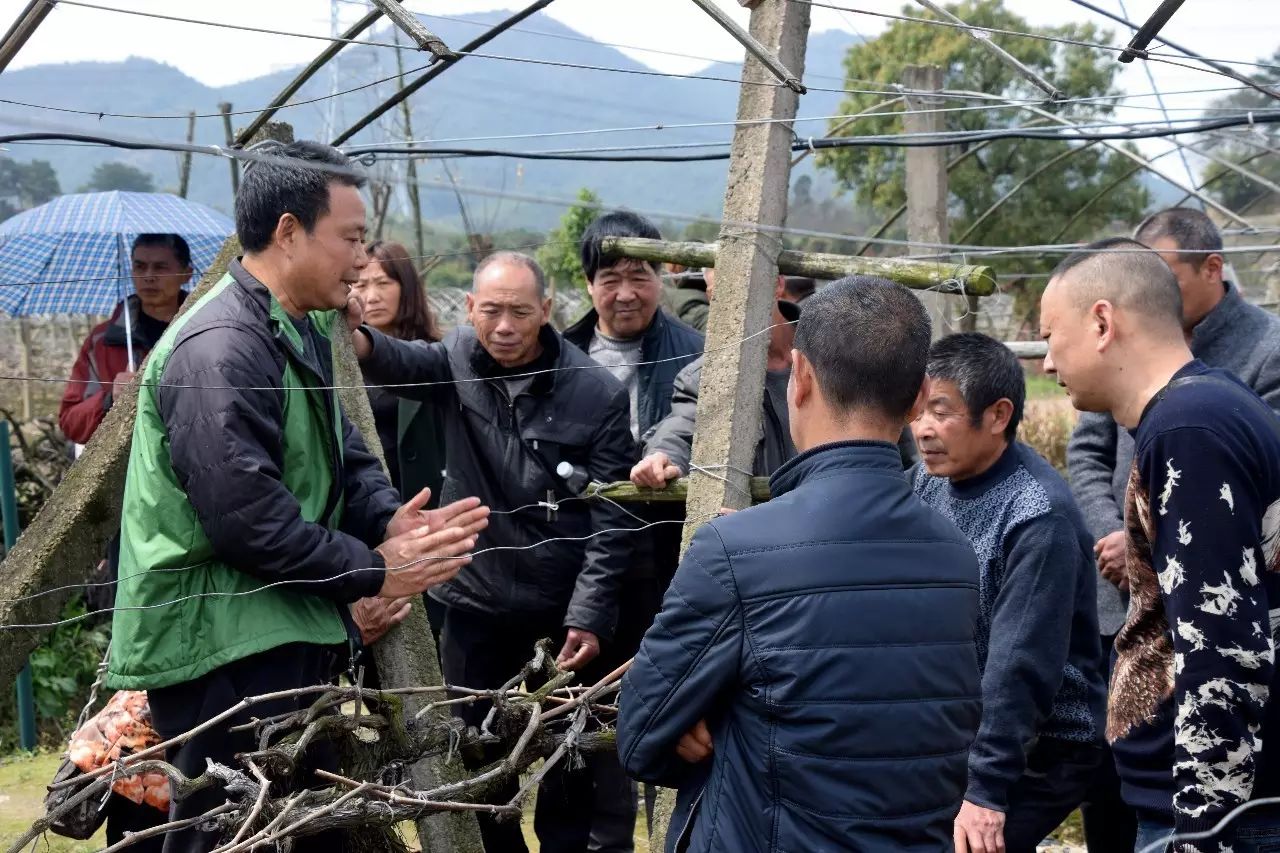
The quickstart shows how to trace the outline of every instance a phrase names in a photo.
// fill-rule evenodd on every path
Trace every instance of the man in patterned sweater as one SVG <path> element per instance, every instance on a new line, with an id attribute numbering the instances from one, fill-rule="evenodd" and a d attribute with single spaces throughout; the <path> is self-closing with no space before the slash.
<path id="1" fill-rule="evenodd" d="M 1100 242 L 1064 260 L 1052 277 L 1041 304 L 1041 333 L 1048 343 L 1047 372 L 1056 373 L 1078 410 L 1107 412 L 1134 436 L 1135 458 L 1126 495 L 1126 570 L 1132 603 L 1117 640 L 1107 727 L 1126 801 L 1139 811 L 1137 850 L 1172 839 L 1177 850 L 1270 850 L 1280 841 L 1280 811 L 1253 807 L 1229 822 L 1224 820 L 1238 805 L 1280 794 L 1280 704 L 1273 699 L 1274 663 L 1273 615 L 1280 606 L 1280 536 L 1280 419 L 1235 376 L 1194 359 L 1183 335 L 1181 298 L 1174 275 L 1156 253 L 1129 239 Z"/>
<path id="2" fill-rule="evenodd" d="M 980 566 L 980 611 L 977 645 L 982 674 L 983 711 L 980 729 L 970 752 L 967 790 L 953 829 L 958 853 L 1029 853 L 1082 802 L 1101 760 L 1104 705 L 1102 654 L 1097 628 L 1093 540 L 1064 480 L 1047 462 L 1015 438 L 1024 406 L 1025 378 L 1017 359 L 1007 347 L 984 334 L 960 333 L 936 341 L 929 352 L 927 406 L 911 427 L 923 461 L 912 474 L 916 494 L 957 526 L 975 548 Z"/>

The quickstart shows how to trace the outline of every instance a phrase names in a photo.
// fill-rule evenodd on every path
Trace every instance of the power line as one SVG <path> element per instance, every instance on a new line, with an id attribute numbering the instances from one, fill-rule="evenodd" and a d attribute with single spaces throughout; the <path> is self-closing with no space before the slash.
<path id="1" fill-rule="evenodd" d="M 189 151 L 239 159 L 245 161 L 276 161 L 279 157 L 252 150 L 228 149 L 219 147 L 83 134 L 57 130 L 22 134 L 0 135 L 0 144 L 10 141 L 73 140 L 128 149 Z M 933 248 L 957 253 L 1068 252 L 1079 248 L 1079 244 L 1056 244 L 1041 246 L 999 247 L 975 245 L 940 244 L 866 237 L 807 229 L 780 227 L 764 227 L 756 224 L 721 221 L 722 225 L 751 228 L 778 234 L 895 246 Z M 611 209 L 612 205 L 550 196 L 543 194 L 520 193 L 439 181 L 419 180 L 418 185 L 429 189 L 516 200 L 524 202 L 565 207 L 583 206 L 595 210 Z M 671 211 L 634 209 L 637 213 L 659 219 L 689 222 L 707 221 L 707 216 L 692 216 Z M 304 167 L 344 174 L 351 170 L 315 163 L 296 164 Z M 1233 233 L 1247 234 L 1264 233 L 1263 229 L 1246 228 Z M 1272 247 L 1259 247 L 1248 251 L 1278 251 Z M 1280 117 L 1280 111 L 1267 114 Z M 33 127 L 40 123 L 25 122 Z"/>
<path id="2" fill-rule="evenodd" d="M 1156 139 L 1246 125 L 1280 123 L 1280 110 L 1219 118 L 1180 127 L 1171 127 L 1168 122 L 1124 123 L 1126 130 L 1080 132 L 1077 128 L 1003 128 L 969 131 L 797 139 L 790 148 L 795 152 L 871 147 L 934 147 L 994 140 L 1019 139 L 1081 142 Z M 640 152 L 727 146 L 725 142 L 708 142 L 636 146 L 566 149 L 547 151 L 521 151 L 494 149 L 433 147 L 428 148 L 394 145 L 366 145 L 350 149 L 354 156 L 367 158 L 382 155 L 431 157 L 509 158 L 516 159 L 591 162 L 694 162 L 728 160 L 731 153 L 727 150 L 695 154 L 612 153 L 622 151 Z M 1114 127 L 1123 123 L 1109 122 L 1092 127 Z"/>
<path id="3" fill-rule="evenodd" d="M 969 31 L 980 31 L 984 33 L 1026 38 L 1061 44 L 1108 51 L 1120 54 L 1126 52 L 1129 48 L 1051 35 L 960 23 L 888 13 L 837 5 L 821 0 L 787 0 L 787 2 L 801 3 L 811 6 L 905 22 L 925 24 Z M 1159 62 L 1202 72 L 1232 76 L 1216 69 L 1208 69 L 1176 61 L 1179 56 L 1140 51 L 1136 54 L 1146 60 Z M 1226 64 L 1239 64 L 1267 68 L 1280 68 L 1272 64 L 1232 60 L 1211 59 L 1205 60 Z"/>
<path id="4" fill-rule="evenodd" d="M 1014 128 L 923 134 L 797 139 L 790 148 L 795 152 L 871 147 L 933 147 L 972 142 L 1009 139 L 1033 139 L 1073 142 L 1162 138 L 1253 124 L 1280 124 L 1280 111 L 1221 118 L 1179 128 L 1164 127 L 1165 122 L 1157 122 L 1158 127 L 1149 129 L 1135 128 L 1107 132 L 1079 133 L 1070 129 Z M 645 146 L 609 149 L 568 149 L 556 151 L 522 151 L 463 148 L 418 148 L 388 145 L 360 146 L 357 156 L 372 162 L 378 155 L 415 156 L 426 158 L 460 157 L 591 162 L 695 162 L 728 160 L 728 150 L 696 154 L 625 154 L 603 153 L 611 150 L 645 151 Z M 221 147 L 145 140 L 134 141 L 76 132 L 33 132 L 0 134 L 0 144 L 43 141 L 84 142 L 134 150 L 163 150 L 239 157 L 246 152 Z M 652 146 L 664 150 L 722 145 L 726 143 L 687 143 Z"/>
<path id="5" fill-rule="evenodd" d="M 34 109 L 89 116 L 101 119 L 105 118 L 163 120 L 199 118 L 220 118 L 225 113 L 185 114 L 132 114 L 95 110 L 88 110 L 25 102 L 11 99 L 0 98 L 0 103 Z M 295 101 L 277 106 L 278 110 L 320 103 L 397 80 L 399 75 L 392 75 L 341 91 L 301 101 Z M 228 116 L 258 115 L 267 108 L 262 107 L 227 112 Z M 409 70 L 407 74 L 415 73 L 430 68 L 431 63 Z"/>
<path id="6" fill-rule="evenodd" d="M 1005 103 L 895 111 L 880 113 L 862 113 L 815 116 L 801 116 L 791 119 L 757 119 L 690 122 L 659 122 L 653 124 L 557 131 L 548 131 L 513 134 L 407 140 L 397 145 L 440 144 L 486 141 L 504 141 L 622 133 L 645 132 L 744 126 L 763 124 L 793 124 L 822 121 L 836 122 L 860 118 L 880 118 L 919 114 L 974 112 L 1019 109 L 1027 105 L 1018 100 Z M 1160 112 L 1173 111 L 1193 112 L 1200 116 L 1206 111 L 1242 114 L 1238 107 L 1171 107 L 1124 105 L 1129 109 L 1140 109 Z M 1069 98 L 1055 103 L 1059 107 L 1075 104 L 1089 104 L 1130 97 L 1152 97 L 1158 94 L 1185 94 L 1182 92 L 1166 93 L 1143 93 L 1136 95 L 1116 95 Z M 971 93 L 952 93 L 945 91 L 930 94 L 943 99 L 950 97 L 973 98 Z M 350 153 L 356 153 L 373 143 L 345 148 Z M 1247 87 L 1226 87 L 1225 91 L 1242 91 Z M 887 101 L 876 106 L 888 105 Z M 1206 90 L 1192 90 L 1193 93 Z"/>

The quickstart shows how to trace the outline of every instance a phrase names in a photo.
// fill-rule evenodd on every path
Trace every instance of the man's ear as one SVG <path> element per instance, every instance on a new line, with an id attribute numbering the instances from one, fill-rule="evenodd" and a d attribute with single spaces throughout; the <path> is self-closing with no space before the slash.
<path id="1" fill-rule="evenodd" d="M 544 299 L 541 307 L 542 319 L 542 325 L 545 325 L 550 322 L 553 309 L 553 298 L 549 296 Z"/>
<path id="2" fill-rule="evenodd" d="M 816 377 L 814 375 L 811 363 L 807 359 L 799 350 L 791 349 L 791 355 L 792 363 L 791 376 L 789 384 L 792 396 L 792 404 L 798 409 L 813 396 Z"/>
<path id="3" fill-rule="evenodd" d="M 1201 275 L 1212 280 L 1221 280 L 1224 273 L 1225 261 L 1221 254 L 1212 253 L 1204 257 L 1200 269 Z"/>
<path id="4" fill-rule="evenodd" d="M 465 311 L 465 315 L 469 323 L 473 326 L 475 325 L 473 315 L 475 307 L 475 303 L 474 294 L 469 291 L 465 295 L 464 299 Z"/>
<path id="5" fill-rule="evenodd" d="M 1115 314 L 1114 307 L 1109 300 L 1097 300 L 1089 310 L 1088 318 L 1090 331 L 1094 334 L 1096 341 L 1096 349 L 1100 352 L 1106 349 L 1114 343 L 1116 331 L 1115 326 Z"/>
<path id="6" fill-rule="evenodd" d="M 984 415 L 987 430 L 994 435 L 1003 435 L 1013 415 L 1013 403 L 1007 398 L 1001 398 L 988 407 Z"/>
<path id="7" fill-rule="evenodd" d="M 273 239 L 287 252 L 291 252 L 304 230 L 300 221 L 293 213 L 285 212 L 279 219 L 273 233 Z"/>

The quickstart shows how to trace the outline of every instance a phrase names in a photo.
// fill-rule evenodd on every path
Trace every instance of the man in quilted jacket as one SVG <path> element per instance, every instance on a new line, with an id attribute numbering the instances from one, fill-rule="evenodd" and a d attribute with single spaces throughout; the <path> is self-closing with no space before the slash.
<path id="1" fill-rule="evenodd" d="M 918 499 L 903 473 L 896 441 L 922 402 L 931 323 L 923 306 L 907 289 L 881 278 L 851 277 L 828 286 L 807 301 L 796 331 L 788 403 L 790 432 L 800 454 L 773 474 L 769 503 L 709 522 L 696 533 L 624 683 L 617 734 L 620 759 L 633 777 L 680 789 L 666 843 L 668 851 L 942 851 L 952 849 L 952 823 L 965 789 L 967 749 L 978 727 L 981 705 L 975 633 L 979 612 L 977 557 L 957 528 Z"/>

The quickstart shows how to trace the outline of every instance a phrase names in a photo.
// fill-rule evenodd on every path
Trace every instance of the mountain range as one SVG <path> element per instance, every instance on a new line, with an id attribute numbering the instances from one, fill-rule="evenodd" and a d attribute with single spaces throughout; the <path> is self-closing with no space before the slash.
<path id="1" fill-rule="evenodd" d="M 721 81 L 660 75 L 613 47 L 595 42 L 553 19 L 541 15 L 504 34 L 427 85 L 411 99 L 414 138 L 459 141 L 442 145 L 524 151 L 587 147 L 724 142 L 733 134 L 730 126 L 677 126 L 732 121 L 737 108 L 739 65 L 714 63 L 696 74 Z M 81 62 L 35 66 L 0 74 L 0 129 L 6 132 L 53 129 L 172 141 L 185 139 L 188 110 L 198 112 L 194 141 L 207 145 L 226 142 L 218 103 L 232 103 L 234 127 L 244 126 L 299 70 L 293 67 L 224 87 L 208 87 L 171 66 L 135 56 L 122 62 Z M 719 214 L 728 162 L 674 163 L 581 163 L 499 158 L 467 158 L 448 161 L 481 230 L 517 226 L 545 228 L 557 221 L 564 208 L 551 200 L 572 198 L 580 187 L 591 187 L 607 203 L 684 217 Z M 293 124 L 297 137 L 323 139 L 328 122 L 343 130 L 395 91 L 396 59 L 393 48 L 350 45 L 340 53 L 333 71 L 321 71 L 277 117 Z M 64 192 L 77 190 L 102 161 L 124 161 L 154 175 L 157 188 L 173 190 L 178 184 L 179 155 L 170 152 L 113 150 L 70 145 L 11 145 L 6 153 L 18 160 L 46 159 L 56 168 Z M 833 30 L 810 37 L 805 78 L 827 88 L 840 89 L 843 57 L 855 36 Z M 222 157 L 195 156 L 189 197 L 227 212 L 232 204 L 229 165 Z M 444 226 L 454 223 L 458 206 L 439 161 L 419 162 L 425 217 Z M 453 46 L 461 45 L 510 13 L 493 12 L 452 19 L 426 18 L 429 27 Z M 397 108 L 348 144 L 404 141 L 402 118 Z M 813 91 L 801 97 L 800 116 L 826 116 L 838 113 L 841 94 Z M 666 128 L 529 139 L 501 139 L 511 135 L 607 128 L 650 128 L 657 124 Z M 832 194 L 831 180 L 808 160 L 795 175 L 810 174 L 815 198 Z M 385 160 L 370 166 L 370 172 L 404 179 L 404 163 Z M 402 50 L 407 73 L 426 64 L 425 54 Z M 393 32 L 386 25 L 361 36 L 369 41 L 391 41 Z M 798 133 L 822 133 L 826 122 L 798 125 Z M 115 118 L 98 113 L 164 115 L 172 118 Z M 546 63 L 608 67 L 615 72 L 570 68 Z M 403 192 L 394 195 L 393 214 L 405 204 Z M 20 106 L 15 102 L 56 107 L 61 111 Z M 349 93 L 326 99 L 333 90 Z"/>

